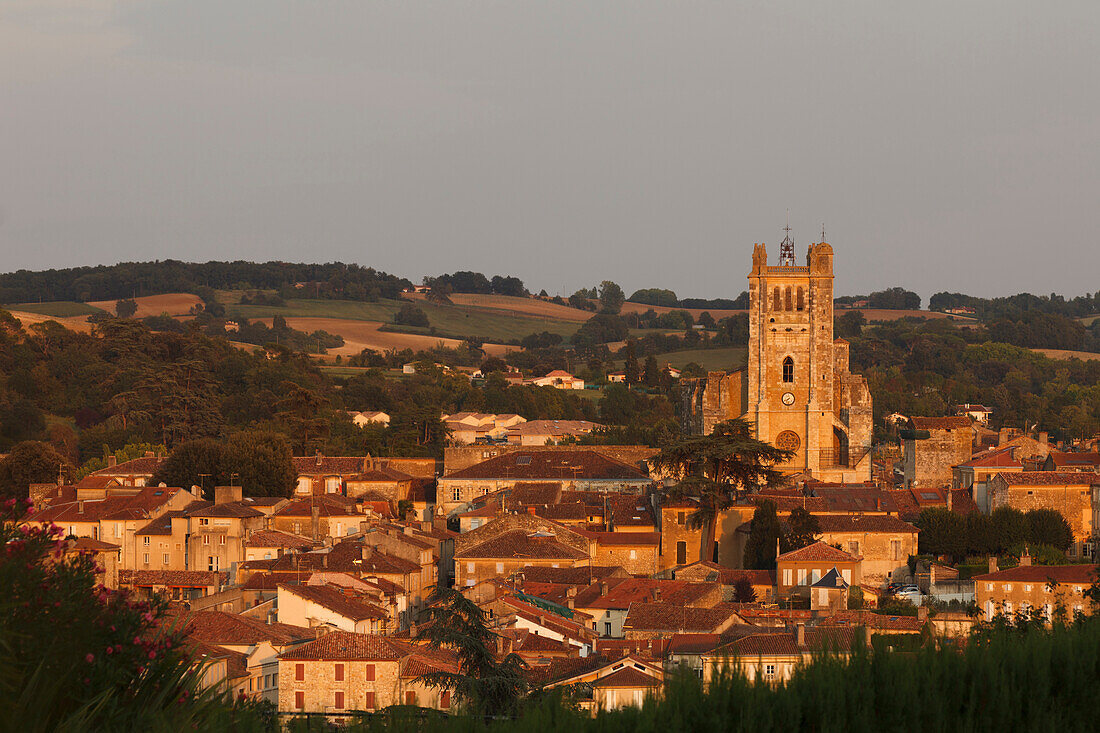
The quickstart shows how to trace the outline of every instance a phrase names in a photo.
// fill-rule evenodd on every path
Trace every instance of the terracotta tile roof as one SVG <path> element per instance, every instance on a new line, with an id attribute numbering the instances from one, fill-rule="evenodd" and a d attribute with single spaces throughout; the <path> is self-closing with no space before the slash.
<path id="1" fill-rule="evenodd" d="M 315 635 L 314 630 L 282 623 L 268 624 L 259 620 L 235 614 L 217 611 L 188 612 L 184 617 L 184 634 L 205 643 L 217 645 L 252 645 L 265 641 L 280 645 L 314 639 Z"/>
<path id="2" fill-rule="evenodd" d="M 546 481 L 544 482 L 517 482 L 511 491 L 508 498 L 510 504 L 523 505 L 543 505 L 556 504 L 561 500 L 562 486 L 561 481 Z"/>
<path id="3" fill-rule="evenodd" d="M 911 492 L 907 489 L 885 490 L 884 493 L 891 497 L 891 499 L 896 507 L 900 518 L 915 518 L 920 514 L 921 508 Z"/>
<path id="4" fill-rule="evenodd" d="M 274 565 L 278 558 L 275 558 L 248 560 L 241 562 L 239 566 L 239 570 L 268 570 Z"/>
<path id="5" fill-rule="evenodd" d="M 920 633 L 924 622 L 913 616 L 891 616 L 879 614 L 864 610 L 850 610 L 848 611 L 840 611 L 820 621 L 818 626 L 824 628 L 846 626 L 856 627 L 861 626 L 876 630 L 887 631 Z"/>
<path id="6" fill-rule="evenodd" d="M 574 479 L 595 480 L 623 480 L 649 483 L 649 477 L 631 466 L 611 459 L 593 450 L 573 449 L 530 451 L 519 450 L 506 453 L 450 474 L 445 479 L 491 479 L 570 480 Z"/>
<path id="7" fill-rule="evenodd" d="M 586 657 L 573 657 L 553 659 L 547 667 L 533 667 L 527 671 L 528 677 L 533 681 L 540 684 L 548 684 L 570 679 L 574 677 L 595 671 L 607 665 L 610 661 L 607 657 L 597 654 L 591 654 Z"/>
<path id="8" fill-rule="evenodd" d="M 144 487 L 135 494 L 127 496 L 110 496 L 100 499 L 75 500 L 65 503 L 56 501 L 32 517 L 34 522 L 53 522 L 57 523 L 96 522 L 105 519 L 138 519 L 147 517 L 171 500 L 181 489 L 174 487 Z"/>
<path id="9" fill-rule="evenodd" d="M 980 511 L 980 510 L 969 490 L 965 489 L 959 489 L 955 490 L 951 490 L 952 506 L 953 513 L 964 515 L 975 513 Z"/>
<path id="10" fill-rule="evenodd" d="M 415 678 L 432 672 L 444 672 L 457 673 L 460 668 L 457 659 L 445 660 L 414 653 L 414 655 L 408 657 L 404 664 L 399 676 L 406 679 Z"/>
<path id="11" fill-rule="evenodd" d="M 777 558 L 777 562 L 856 562 L 858 558 L 844 551 L 819 541 L 805 547 L 782 554 Z"/>
<path id="12" fill-rule="evenodd" d="M 109 552 L 121 550 L 121 546 L 87 537 L 79 537 L 68 541 L 68 550 L 71 552 Z"/>
<path id="13" fill-rule="evenodd" d="M 995 450 L 991 450 L 975 455 L 969 461 L 959 464 L 959 467 L 1022 467 L 1022 463 L 1014 457 L 1015 449 L 1011 447 L 1005 449 Z"/>
<path id="14" fill-rule="evenodd" d="M 365 470 L 354 477 L 348 479 L 349 481 L 362 482 L 369 482 L 388 483 L 408 481 L 413 480 L 412 476 L 404 472 L 386 467 L 382 467 Z"/>
<path id="15" fill-rule="evenodd" d="M 267 547 L 297 549 L 308 549 L 313 547 L 314 543 L 310 539 L 289 533 L 275 530 L 260 530 L 252 533 L 244 544 L 248 547 Z"/>
<path id="16" fill-rule="evenodd" d="M 1024 582 L 1045 583 L 1051 580 L 1059 583 L 1090 584 L 1097 578 L 1098 567 L 1094 565 L 1079 565 L 1041 566 L 1042 565 L 1019 566 L 992 573 L 973 576 L 974 581 Z"/>
<path id="17" fill-rule="evenodd" d="M 563 584 L 573 586 L 583 585 L 587 586 L 595 580 L 609 577 L 615 574 L 625 574 L 622 568 L 605 566 L 588 566 L 572 568 L 558 568 L 539 566 L 526 567 L 521 571 L 526 582 Z"/>
<path id="18" fill-rule="evenodd" d="M 324 660 L 347 661 L 397 661 L 411 653 L 413 645 L 390 637 L 341 631 L 336 631 L 325 634 L 315 641 L 285 652 L 280 655 L 280 660 Z"/>
<path id="19" fill-rule="evenodd" d="M 972 423 L 971 419 L 966 416 L 952 416 L 948 417 L 911 417 L 910 422 L 913 428 L 917 430 L 945 430 L 971 427 Z"/>
<path id="20" fill-rule="evenodd" d="M 649 504 L 643 496 L 636 495 L 610 494 L 607 503 L 612 516 L 613 526 L 656 527 L 656 519 Z"/>
<path id="21" fill-rule="evenodd" d="M 666 602 L 644 602 L 630 604 L 623 629 L 638 631 L 648 631 L 716 633 L 731 622 L 737 620 L 737 615 L 732 609 L 720 607 L 710 608 L 694 608 Z"/>
<path id="22" fill-rule="evenodd" d="M 1031 471 L 1025 472 L 1000 473 L 995 479 L 1003 480 L 1008 486 L 1054 486 L 1071 485 L 1075 486 L 1100 484 L 1100 475 L 1085 472 L 1047 471 Z"/>
<path id="23" fill-rule="evenodd" d="M 237 680 L 248 676 L 247 663 L 247 655 L 229 650 L 217 645 L 209 644 L 193 638 L 183 639 L 182 646 L 192 661 L 226 659 L 227 663 L 226 671 L 228 680 Z"/>
<path id="24" fill-rule="evenodd" d="M 1073 466 L 1082 467 L 1095 468 L 1100 465 L 1100 453 L 1080 453 L 1051 451 L 1048 456 L 1055 468 L 1064 468 Z"/>
<path id="25" fill-rule="evenodd" d="M 265 516 L 264 514 L 243 502 L 234 501 L 221 504 L 216 504 L 212 502 L 194 502 L 202 505 L 189 508 L 185 511 L 189 517 L 217 518 L 252 518 Z"/>
<path id="26" fill-rule="evenodd" d="M 747 578 L 752 585 L 757 586 L 767 585 L 773 587 L 776 583 L 776 575 L 774 570 L 719 568 L 717 580 L 722 584 L 729 586 L 734 585 L 743 578 Z"/>
<path id="27" fill-rule="evenodd" d="M 715 633 L 675 633 L 668 639 L 667 654 L 698 654 L 712 651 L 721 643 L 722 635 Z"/>
<path id="28" fill-rule="evenodd" d="M 276 590 L 279 585 L 288 585 L 304 583 L 308 582 L 311 572 L 306 570 L 304 573 L 276 571 L 277 572 L 259 573 L 253 574 L 241 587 L 246 590 Z"/>
<path id="29" fill-rule="evenodd" d="M 221 573 L 214 571 L 202 571 L 192 570 L 188 571 L 172 570 L 119 570 L 119 583 L 142 587 L 162 586 L 171 587 L 188 587 L 192 588 L 207 587 L 219 587 Z"/>
<path id="30" fill-rule="evenodd" d="M 367 598 L 347 588 L 342 589 L 329 585 L 299 585 L 281 585 L 279 588 L 325 608 L 339 615 L 354 621 L 373 619 L 385 620 L 389 618 L 389 614 L 380 608 L 368 602 Z"/>
<path id="31" fill-rule="evenodd" d="M 717 590 L 717 586 L 712 583 L 642 578 L 624 578 L 609 582 L 607 592 L 589 599 L 590 592 L 584 594 L 584 599 L 579 592 L 576 604 L 585 608 L 606 609 L 629 609 L 632 604 L 649 602 L 659 600 L 663 603 L 685 606 L 690 606 Z M 596 590 L 600 586 L 595 584 Z"/>
<path id="32" fill-rule="evenodd" d="M 303 517 L 311 517 L 313 508 L 317 507 L 320 517 L 345 516 L 359 516 L 363 514 L 355 507 L 355 500 L 338 495 L 328 494 L 323 494 L 291 500 L 288 504 L 277 510 L 273 516 L 280 517 L 296 516 Z"/>
<path id="33" fill-rule="evenodd" d="M 626 688 L 655 687 L 663 684 L 663 679 L 644 673 L 633 666 L 626 666 L 621 669 L 599 678 L 592 682 L 591 686 L 595 688 Z"/>
<path id="34" fill-rule="evenodd" d="M 853 643 L 853 629 L 846 627 L 837 627 L 826 629 L 805 629 L 805 645 L 798 646 L 796 635 L 791 632 L 753 634 L 734 641 L 725 647 L 742 656 L 786 656 L 797 655 L 807 652 L 829 650 L 845 653 L 850 651 Z"/>
<path id="35" fill-rule="evenodd" d="M 99 489 L 106 488 L 110 485 L 117 485 L 119 480 L 115 477 L 103 475 L 101 476 L 93 473 L 84 477 L 79 481 L 71 485 L 73 489 Z"/>
<path id="36" fill-rule="evenodd" d="M 917 533 L 917 528 L 895 516 L 887 515 L 817 515 L 818 522 L 823 533 L 836 532 L 905 533 Z"/>
<path id="37" fill-rule="evenodd" d="M 589 555 L 564 544 L 550 533 L 529 533 L 524 530 L 515 530 L 504 533 L 456 553 L 454 557 L 466 559 L 480 558 L 583 559 Z"/>
<path id="38" fill-rule="evenodd" d="M 585 614 L 575 614 L 573 618 L 569 618 L 554 612 L 529 603 L 511 595 L 506 595 L 498 599 L 501 604 L 510 608 L 511 612 L 533 623 L 572 639 L 580 641 L 586 641 L 597 634 L 579 619 L 591 619 Z"/>
<path id="39" fill-rule="evenodd" d="M 331 572 L 348 572 L 355 575 L 377 573 L 389 575 L 419 572 L 420 566 L 410 561 L 383 553 L 375 547 L 367 559 L 362 559 L 363 545 L 361 538 L 340 542 L 330 548 L 319 550 L 283 555 L 272 568 L 277 571 L 294 572 L 326 571 Z"/>
<path id="40" fill-rule="evenodd" d="M 323 475 L 332 475 L 351 476 L 359 473 L 363 470 L 365 463 L 365 457 L 304 456 L 300 457 L 292 457 L 294 469 L 298 475 L 316 476 Z"/>
<path id="41" fill-rule="evenodd" d="M 152 476 L 167 459 L 156 457 L 141 457 L 95 471 L 92 475 L 113 477 L 118 476 Z"/>
<path id="42" fill-rule="evenodd" d="M 573 502 L 565 504 L 557 504 L 539 507 L 536 510 L 536 515 L 546 518 L 560 521 L 563 520 L 582 521 L 586 520 L 589 515 L 589 510 L 582 502 Z"/>

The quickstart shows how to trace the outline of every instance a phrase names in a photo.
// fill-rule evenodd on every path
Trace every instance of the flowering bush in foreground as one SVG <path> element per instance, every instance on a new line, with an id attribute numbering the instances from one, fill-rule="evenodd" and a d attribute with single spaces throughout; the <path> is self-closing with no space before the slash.
<path id="1" fill-rule="evenodd" d="M 243 723 L 255 712 L 246 706 L 235 709 L 224 694 L 200 688 L 201 667 L 191 662 L 179 637 L 165 617 L 165 604 L 162 600 L 143 601 L 96 584 L 97 567 L 92 556 L 74 552 L 59 528 L 19 523 L 31 519 L 33 510 L 22 500 L 0 502 L 0 709 L 8 727 L 20 730 L 101 730 L 150 728 L 172 730 L 207 728 L 216 718 Z"/>

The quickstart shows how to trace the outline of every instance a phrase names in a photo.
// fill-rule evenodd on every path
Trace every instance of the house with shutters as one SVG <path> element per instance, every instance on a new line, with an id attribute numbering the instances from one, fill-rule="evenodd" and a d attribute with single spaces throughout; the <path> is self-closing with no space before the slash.
<path id="1" fill-rule="evenodd" d="M 845 627 L 808 629 L 800 622 L 794 629 L 772 630 L 742 636 L 702 656 L 703 680 L 710 682 L 730 668 L 737 669 L 750 681 L 760 679 L 773 684 L 788 681 L 796 668 L 811 661 L 815 655 L 827 654 L 843 658 L 850 657 L 853 646 L 865 632 L 860 629 Z"/>
<path id="2" fill-rule="evenodd" d="M 861 566 L 861 558 L 817 540 L 808 546 L 779 555 L 777 559 L 777 576 L 778 594 L 780 598 L 796 597 L 809 597 L 811 587 L 834 569 L 848 585 L 860 585 L 862 581 Z"/>
<path id="3" fill-rule="evenodd" d="M 583 691 L 578 701 L 579 707 L 593 715 L 600 711 L 616 710 L 625 707 L 641 707 L 646 699 L 660 696 L 664 682 L 664 668 L 660 663 L 634 655 L 629 655 L 613 661 L 594 659 L 583 671 L 554 676 L 544 684 L 547 688 L 570 687 Z"/>
<path id="4" fill-rule="evenodd" d="M 430 688 L 417 681 L 418 676 L 434 671 L 458 672 L 458 661 L 452 652 L 428 647 L 386 636 L 337 631 L 324 635 L 316 640 L 282 653 L 278 663 L 280 713 L 337 714 L 355 710 L 373 712 L 395 705 L 410 705 L 446 711 L 452 707 L 451 691 Z"/>

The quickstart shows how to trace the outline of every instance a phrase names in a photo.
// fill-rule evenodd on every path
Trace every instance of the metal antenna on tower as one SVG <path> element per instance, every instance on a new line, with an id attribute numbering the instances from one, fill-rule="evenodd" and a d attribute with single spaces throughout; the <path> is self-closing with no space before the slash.
<path id="1" fill-rule="evenodd" d="M 821 240 L 823 243 L 826 242 L 825 224 L 823 222 L 822 227 L 822 236 Z"/>

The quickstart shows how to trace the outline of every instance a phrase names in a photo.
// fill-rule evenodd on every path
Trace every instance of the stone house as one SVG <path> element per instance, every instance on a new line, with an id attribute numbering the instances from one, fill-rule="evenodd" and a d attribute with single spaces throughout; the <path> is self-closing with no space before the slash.
<path id="1" fill-rule="evenodd" d="M 980 511 L 986 514 L 990 513 L 989 498 L 989 481 L 995 476 L 1001 473 L 1021 472 L 1024 468 L 1022 462 L 1015 458 L 1017 447 L 1011 446 L 1006 448 L 992 449 L 976 455 L 969 460 L 952 467 L 952 490 L 969 490 Z"/>
<path id="2" fill-rule="evenodd" d="M 1086 472 L 1076 472 L 1031 471 L 1014 473 L 1001 473 L 990 481 L 990 505 L 991 511 L 1004 506 L 1012 507 L 1024 511 L 1035 509 L 1052 509 L 1061 513 L 1071 528 L 1075 541 L 1068 551 L 1071 557 L 1079 556 L 1094 533 L 1092 499 L 1093 487 L 1100 483 L 1100 475 Z"/>
<path id="3" fill-rule="evenodd" d="M 774 602 L 776 593 L 776 571 L 756 569 L 737 569 L 720 567 L 715 563 L 702 561 L 673 569 L 674 579 L 698 582 L 717 583 L 722 587 L 722 600 L 734 600 L 736 584 L 743 580 L 747 580 L 755 593 L 757 602 L 766 603 Z"/>
<path id="4" fill-rule="evenodd" d="M 853 514 L 849 515 L 816 515 L 821 531 L 818 539 L 826 544 L 846 548 L 850 555 L 861 558 L 861 582 L 883 585 L 906 576 L 908 572 L 908 558 L 917 554 L 918 528 L 894 516 Z"/>
<path id="5" fill-rule="evenodd" d="M 276 530 L 258 530 L 251 533 L 245 541 L 245 561 L 275 559 L 285 554 L 306 551 L 314 547 L 314 542 L 303 537 Z"/>
<path id="6" fill-rule="evenodd" d="M 1016 568 L 997 570 L 996 558 L 990 558 L 990 573 L 973 576 L 975 600 L 985 619 L 990 620 L 997 614 L 1011 615 L 1020 612 L 1028 613 L 1038 609 L 1049 622 L 1060 607 L 1065 613 L 1065 618 L 1070 621 L 1076 613 L 1091 614 L 1092 606 L 1084 594 L 1097 579 L 1097 566 L 1090 564 L 1055 566 L 1031 566 L 1029 556 L 1024 555 Z"/>
<path id="7" fill-rule="evenodd" d="M 367 460 L 363 457 L 343 457 L 325 456 L 319 452 L 314 456 L 296 457 L 292 459 L 297 478 L 295 495 L 344 494 L 345 482 L 363 472 Z"/>
<path id="8" fill-rule="evenodd" d="M 808 546 L 779 555 L 777 559 L 777 588 L 779 597 L 800 596 L 804 597 L 809 595 L 809 588 L 832 570 L 836 569 L 845 582 L 851 585 L 858 585 L 862 583 L 861 561 L 859 557 L 818 541 Z"/>
<path id="9" fill-rule="evenodd" d="M 591 691 L 590 697 L 585 697 L 579 701 L 580 708 L 594 715 L 599 711 L 614 710 L 626 707 L 641 707 L 647 698 L 661 696 L 664 680 L 664 670 L 660 664 L 632 655 L 596 666 L 579 673 L 556 677 L 546 684 L 547 688 L 579 686 L 580 690 Z"/>
<path id="10" fill-rule="evenodd" d="M 357 531 L 360 523 L 366 516 L 357 506 L 354 500 L 340 495 L 325 494 L 302 498 L 296 498 L 278 509 L 272 516 L 271 529 L 317 540 L 327 537 L 339 540 Z"/>
<path id="11" fill-rule="evenodd" d="M 811 661 L 814 656 L 826 653 L 846 659 L 857 641 L 856 630 L 852 628 L 807 629 L 801 622 L 792 630 L 773 631 L 747 635 L 726 644 L 703 656 L 703 677 L 708 683 L 728 668 L 738 669 L 750 681 L 761 679 L 769 683 L 779 683 L 789 680 L 795 669 Z"/>
<path id="12" fill-rule="evenodd" d="M 1094 452 L 1066 452 L 1050 451 L 1043 464 L 1042 470 L 1063 472 L 1070 471 L 1079 471 L 1095 473 L 1100 473 L 1100 453 Z"/>
<path id="13" fill-rule="evenodd" d="M 390 614 L 384 609 L 373 604 L 370 597 L 351 588 L 331 585 L 288 585 L 280 584 L 277 588 L 277 599 L 278 617 L 280 623 L 309 628 L 324 628 L 366 634 L 386 634 L 389 629 Z"/>
<path id="14" fill-rule="evenodd" d="M 627 532 L 587 532 L 594 542 L 591 562 L 596 565 L 605 566 L 620 566 L 633 575 L 653 575 L 658 571 L 659 561 L 660 534 L 655 532 Z"/>
<path id="15" fill-rule="evenodd" d="M 220 591 L 225 583 L 225 576 L 220 572 L 192 570 L 128 570 L 124 569 L 119 571 L 119 587 L 132 589 L 139 596 L 149 597 L 156 592 L 170 600 L 185 602 L 211 595 Z"/>
<path id="16" fill-rule="evenodd" d="M 263 527 L 266 513 L 250 505 L 248 501 L 243 499 L 241 487 L 216 487 L 214 502 L 198 502 L 184 511 L 189 523 L 189 535 L 187 539 L 187 568 L 214 571 L 230 568 L 245 560 L 244 540 L 250 533 Z"/>
<path id="17" fill-rule="evenodd" d="M 967 462 L 971 458 L 974 439 L 974 431 L 970 418 L 963 416 L 948 417 L 912 417 L 909 421 L 909 428 L 900 432 L 903 445 L 903 456 L 901 464 L 904 488 L 916 486 L 945 487 L 951 485 L 954 466 Z"/>
<path id="18" fill-rule="evenodd" d="M 573 601 L 574 607 L 592 617 L 592 629 L 604 638 L 622 638 L 628 614 L 633 604 L 651 602 L 662 602 L 684 607 L 711 608 L 724 600 L 721 586 L 714 582 L 691 582 L 684 580 L 671 580 L 644 578 L 621 578 L 605 577 L 577 591 Z"/>
<path id="19" fill-rule="evenodd" d="M 560 482 L 565 490 L 578 491 L 642 493 L 652 482 L 648 474 L 634 467 L 607 457 L 596 450 L 562 448 L 551 450 L 521 450 L 505 453 L 444 476 L 438 479 L 437 498 L 437 511 L 449 514 L 463 510 L 464 505 L 484 495 L 514 486 L 521 482 Z"/>
<path id="20" fill-rule="evenodd" d="M 376 711 L 394 705 L 411 705 L 449 711 L 452 703 L 450 691 L 429 689 L 415 681 L 416 676 L 432 671 L 458 672 L 458 665 L 453 653 L 441 650 L 434 650 L 390 637 L 337 631 L 326 634 L 315 641 L 282 653 L 279 658 L 279 713 L 340 713 L 353 710 Z"/>
<path id="21" fill-rule="evenodd" d="M 514 425 L 507 430 L 507 440 L 510 444 L 522 446 L 543 446 L 558 443 L 567 438 L 577 438 L 589 434 L 594 430 L 603 426 L 599 424 L 584 420 L 533 420 Z"/>
<path id="22" fill-rule="evenodd" d="M 483 580 L 495 577 L 507 577 L 530 566 L 575 567 L 590 564 L 590 553 L 587 548 L 579 549 L 562 541 L 551 532 L 517 529 L 495 535 L 484 541 L 455 551 L 455 584 L 460 588 L 472 586 Z"/>

